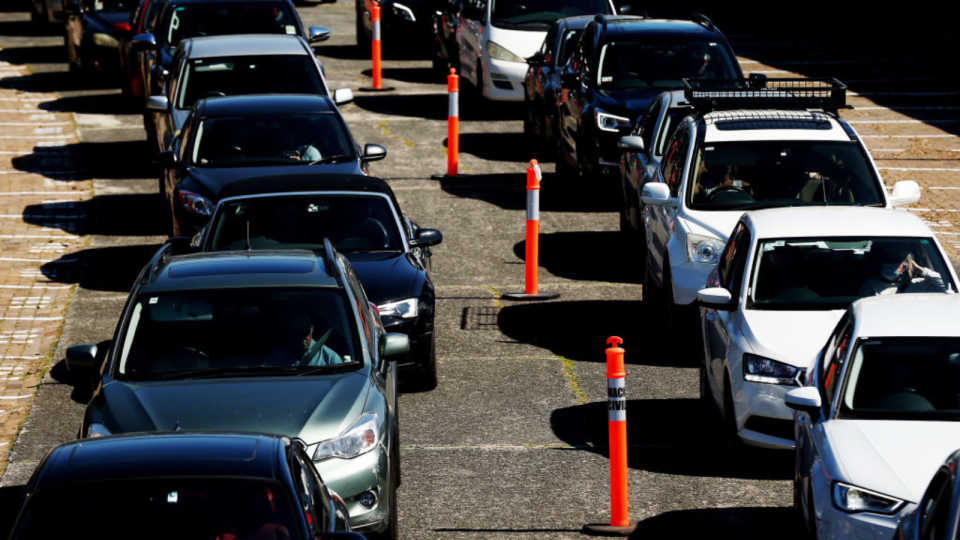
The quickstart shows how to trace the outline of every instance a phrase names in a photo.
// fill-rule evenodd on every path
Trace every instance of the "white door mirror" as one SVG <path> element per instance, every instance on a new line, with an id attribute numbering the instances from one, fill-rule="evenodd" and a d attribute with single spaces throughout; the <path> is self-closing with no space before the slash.
<path id="1" fill-rule="evenodd" d="M 334 103 L 338 106 L 347 104 L 353 102 L 354 98 L 353 94 L 351 89 L 347 88 L 341 88 L 334 91 L 333 99 Z"/>
<path id="2" fill-rule="evenodd" d="M 894 184 L 889 200 L 891 206 L 897 206 L 915 203 L 919 200 L 921 193 L 918 183 L 914 181 L 899 181 Z"/>
<path id="3" fill-rule="evenodd" d="M 659 206 L 672 206 L 676 205 L 677 200 L 671 196 L 669 188 L 666 184 L 658 182 L 649 182 L 642 187 L 641 199 L 644 204 Z"/>
<path id="4" fill-rule="evenodd" d="M 790 408 L 802 412 L 806 412 L 812 416 L 819 414 L 821 403 L 819 391 L 816 387 L 803 387 L 790 390 L 785 397 L 785 404 Z"/>
<path id="5" fill-rule="evenodd" d="M 635 136 L 622 136 L 618 142 L 618 148 L 623 152 L 644 152 L 644 146 L 642 138 L 634 135 Z"/>
<path id="6" fill-rule="evenodd" d="M 735 309 L 735 305 L 733 301 L 731 292 L 724 288 L 720 287 L 712 287 L 699 290 L 697 296 L 699 305 L 707 308 L 728 311 Z"/>
<path id="7" fill-rule="evenodd" d="M 146 108 L 151 111 L 166 112 L 168 109 L 168 100 L 166 96 L 150 96 L 146 104 Z"/>

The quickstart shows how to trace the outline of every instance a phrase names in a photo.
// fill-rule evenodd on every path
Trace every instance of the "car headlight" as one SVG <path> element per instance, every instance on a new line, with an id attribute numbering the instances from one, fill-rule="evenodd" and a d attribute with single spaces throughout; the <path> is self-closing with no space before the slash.
<path id="1" fill-rule="evenodd" d="M 98 46 L 107 47 L 118 47 L 119 43 L 117 39 L 111 35 L 102 33 L 94 33 L 93 36 L 93 43 Z"/>
<path id="2" fill-rule="evenodd" d="M 416 22 L 416 18 L 412 10 L 408 7 L 398 3 L 394 3 L 392 8 L 395 15 L 410 22 Z"/>
<path id="3" fill-rule="evenodd" d="M 888 515 L 894 514 L 902 508 L 905 503 L 903 500 L 898 499 L 861 488 L 840 482 L 835 482 L 833 486 L 833 502 L 839 509 L 849 512 L 869 512 Z"/>
<path id="4" fill-rule="evenodd" d="M 629 130 L 632 126 L 631 121 L 627 118 L 610 114 L 598 109 L 596 109 L 594 113 L 598 128 L 604 131 L 613 132 L 618 132 L 623 129 Z"/>
<path id="5" fill-rule="evenodd" d="M 103 424 L 99 423 L 92 423 L 88 428 L 86 435 L 87 438 L 96 438 L 108 436 L 112 435 L 111 431 Z"/>
<path id="6" fill-rule="evenodd" d="M 411 298 L 403 300 L 379 305 L 378 308 L 381 317 L 396 317 L 404 319 L 410 319 L 418 317 L 418 298 Z"/>
<path id="7" fill-rule="evenodd" d="M 370 451 L 376 447 L 379 441 L 379 428 L 378 415 L 374 413 L 365 413 L 353 425 L 338 436 L 319 443 L 313 457 L 313 461 L 320 461 L 331 458 L 340 458 L 347 459 L 357 457 Z"/>
<path id="8" fill-rule="evenodd" d="M 486 51 L 490 57 L 494 59 L 519 63 L 525 63 L 525 60 L 498 44 L 492 41 L 488 41 L 486 44 Z"/>
<path id="9" fill-rule="evenodd" d="M 187 191 L 179 191 L 179 198 L 181 207 L 187 211 L 196 214 L 206 216 L 211 216 L 215 207 L 212 201 L 199 194 Z"/>
<path id="10" fill-rule="evenodd" d="M 801 373 L 801 368 L 796 367 L 780 362 L 748 353 L 743 354 L 743 376 L 746 381 L 782 385 L 793 385 L 797 384 L 797 376 Z"/>
<path id="11" fill-rule="evenodd" d="M 718 238 L 690 233 L 686 238 L 688 259 L 692 262 L 710 264 L 718 264 L 720 255 L 726 244 Z"/>

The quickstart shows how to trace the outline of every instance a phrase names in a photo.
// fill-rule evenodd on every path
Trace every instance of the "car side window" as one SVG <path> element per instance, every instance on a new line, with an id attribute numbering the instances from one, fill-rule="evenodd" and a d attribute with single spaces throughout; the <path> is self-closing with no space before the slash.
<path id="1" fill-rule="evenodd" d="M 370 311 L 370 303 L 354 270 L 349 264 L 343 264 L 346 271 L 348 284 L 355 297 L 357 302 L 356 306 L 361 316 L 363 336 L 367 343 L 368 349 L 372 353 L 377 350 L 376 347 L 378 335 L 378 326 L 373 316 Z"/>
<path id="2" fill-rule="evenodd" d="M 644 114 L 642 119 L 638 126 L 636 135 L 640 136 L 643 141 L 645 151 L 649 152 L 651 146 L 653 134 L 660 111 L 662 107 L 662 100 L 657 99 L 647 110 Z"/>
<path id="3" fill-rule="evenodd" d="M 848 314 L 839 323 L 837 329 L 828 342 L 823 357 L 822 379 L 819 383 L 824 402 L 823 407 L 828 409 L 834 400 L 842 369 L 844 360 L 850 348 L 853 326 L 853 320 Z"/>
<path id="4" fill-rule="evenodd" d="M 733 276 L 739 254 L 743 245 L 741 239 L 744 235 L 749 236 L 745 225 L 741 221 L 736 227 L 720 257 L 717 269 L 721 287 L 731 290 L 730 286 L 733 281 Z"/>
<path id="5" fill-rule="evenodd" d="M 192 111 L 185 121 L 183 130 L 179 138 L 179 146 L 177 150 L 179 155 L 180 163 L 186 163 L 187 154 L 187 150 L 190 144 L 190 139 L 193 129 L 193 124 L 194 114 Z"/>
<path id="6" fill-rule="evenodd" d="M 681 126 L 674 135 L 669 143 L 668 142 L 662 169 L 662 174 L 664 179 L 671 191 L 671 195 L 675 197 L 678 195 L 687 153 L 687 145 L 689 138 L 689 134 L 686 126 Z"/>
<path id="7" fill-rule="evenodd" d="M 312 464 L 305 458 L 302 449 L 291 447 L 290 457 L 291 473 L 297 492 L 298 503 L 302 508 L 315 535 L 323 534 L 327 520 L 327 509 L 318 480 L 318 476 Z"/>
<path id="8" fill-rule="evenodd" d="M 540 51 L 544 56 L 546 62 L 551 65 L 553 64 L 554 51 L 556 48 L 557 25 L 552 25 L 541 46 Z"/>

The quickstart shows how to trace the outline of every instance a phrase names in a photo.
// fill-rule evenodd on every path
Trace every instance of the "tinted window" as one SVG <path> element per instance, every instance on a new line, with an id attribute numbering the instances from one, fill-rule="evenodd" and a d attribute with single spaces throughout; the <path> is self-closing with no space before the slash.
<path id="1" fill-rule="evenodd" d="M 189 109 L 197 100 L 212 97 L 259 94 L 310 94 L 325 95 L 326 93 L 314 59 L 307 55 L 272 55 L 262 56 L 191 59 L 184 73 L 176 105 L 179 109 Z"/>
<path id="2" fill-rule="evenodd" d="M 82 6 L 86 12 L 99 13 L 105 13 L 128 12 L 135 10 L 137 7 L 135 0 L 83 0 Z"/>
<path id="3" fill-rule="evenodd" d="M 742 275 L 751 242 L 749 230 L 740 222 L 721 256 L 718 266 L 718 274 L 720 281 L 720 286 L 728 290 L 732 293 L 737 293 L 742 279 Z"/>
<path id="4" fill-rule="evenodd" d="M 859 343 L 851 358 L 839 415 L 846 418 L 958 421 L 960 416 L 960 338 L 890 338 L 868 339 Z"/>
<path id="5" fill-rule="evenodd" d="M 605 14 L 610 14 L 610 6 L 606 0 L 491 0 L 492 25 L 503 27 L 536 30 L 545 30 L 549 24 L 559 19 L 584 15 Z"/>
<path id="6" fill-rule="evenodd" d="M 556 65 L 560 66 L 565 65 L 575 51 L 576 50 L 576 46 L 583 31 L 581 30 L 567 30 L 561 40 Z"/>
<path id="7" fill-rule="evenodd" d="M 297 197 L 259 197 L 224 203 L 211 227 L 213 232 L 211 250 L 227 250 L 246 249 L 248 226 L 250 245 L 255 249 L 287 248 L 322 249 L 324 238 L 328 238 L 340 252 L 399 252 L 402 248 L 400 233 L 389 202 L 379 196 L 333 196 L 312 195 Z"/>
<path id="8" fill-rule="evenodd" d="M 883 201 L 878 182 L 863 150 L 856 142 L 760 141 L 703 143 L 695 155 L 687 197 L 691 207 L 703 210 L 747 209 L 765 207 L 809 205 L 880 205 Z"/>
<path id="9" fill-rule="evenodd" d="M 678 129 L 678 131 L 670 142 L 667 147 L 663 164 L 663 177 L 670 189 L 672 195 L 677 196 L 680 184 L 682 181 L 687 151 L 689 137 L 689 133 L 686 128 Z"/>
<path id="10" fill-rule="evenodd" d="M 823 378 L 820 382 L 824 398 L 824 407 L 827 408 L 833 402 L 840 379 L 842 368 L 851 344 L 851 336 L 853 328 L 852 318 L 847 317 L 839 326 L 840 330 L 833 335 L 828 343 L 823 360 L 824 364 Z"/>
<path id="11" fill-rule="evenodd" d="M 127 540 L 135 530 L 135 538 L 148 540 L 234 538 L 300 538 L 295 515 L 286 490 L 279 483 L 250 480 L 202 479 L 175 479 L 95 482 L 41 489 L 29 501 L 13 536 L 16 540 L 81 539 Z"/>
<path id="12" fill-rule="evenodd" d="M 339 157 L 356 158 L 356 151 L 340 118 L 331 112 L 308 114 L 233 116 L 227 117 L 208 118 L 200 123 L 191 160 L 197 167 L 206 168 L 275 165 L 295 165 L 322 160 L 330 161 Z"/>
<path id="13" fill-rule="evenodd" d="M 292 450 L 290 455 L 292 468 L 291 473 L 296 487 L 299 504 L 305 514 L 310 517 L 309 521 L 315 535 L 319 535 L 325 532 L 327 520 L 327 500 L 323 493 L 319 483 L 319 478 L 314 467 L 309 461 L 304 459 L 300 451 Z"/>
<path id="14" fill-rule="evenodd" d="M 193 5 L 176 7 L 170 16 L 165 37 L 167 46 L 175 47 L 181 40 L 196 37 L 238 34 L 282 34 L 299 35 L 299 28 L 296 17 L 285 3 L 223 3 L 212 5 Z"/>
<path id="15" fill-rule="evenodd" d="M 637 134 L 643 141 L 645 150 L 649 149 L 652 142 L 653 133 L 662 107 L 662 100 L 656 99 L 643 115 L 643 117 L 639 125 Z"/>
<path id="16" fill-rule="evenodd" d="M 942 257 L 931 238 L 834 237 L 825 239 L 806 238 L 766 239 L 760 241 L 752 274 L 748 308 L 762 310 L 821 310 L 842 309 L 860 297 L 903 293 L 944 292 L 956 290 Z"/>
<path id="17" fill-rule="evenodd" d="M 177 378 L 179 372 L 225 369 L 274 371 L 278 368 L 292 370 L 357 362 L 362 359 L 356 353 L 351 313 L 342 290 L 331 288 L 302 290 L 278 289 L 227 289 L 140 296 L 132 306 L 128 324 L 123 337 L 117 376 L 123 379 L 144 379 Z"/>
<path id="18" fill-rule="evenodd" d="M 681 88 L 683 78 L 732 78 L 737 76 L 735 65 L 723 44 L 706 42 L 678 42 L 658 43 L 626 41 L 605 43 L 600 52 L 597 82 L 599 87 L 611 89 L 656 89 Z"/>
<path id="19" fill-rule="evenodd" d="M 663 156 L 664 147 L 665 143 L 673 133 L 674 129 L 679 125 L 683 118 L 687 116 L 691 110 L 685 107 L 679 108 L 669 108 L 666 114 L 656 142 L 655 154 L 659 156 Z"/>

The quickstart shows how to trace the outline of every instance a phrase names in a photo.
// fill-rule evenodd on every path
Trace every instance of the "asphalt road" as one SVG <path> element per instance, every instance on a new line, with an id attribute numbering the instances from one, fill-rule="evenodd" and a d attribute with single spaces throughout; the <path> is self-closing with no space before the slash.
<path id="1" fill-rule="evenodd" d="M 360 94 L 342 111 L 358 142 L 385 144 L 390 154 L 370 171 L 390 181 L 406 213 L 423 226 L 441 228 L 446 240 L 434 250 L 433 274 L 438 285 L 439 388 L 429 393 L 405 393 L 400 398 L 403 486 L 400 491 L 400 525 L 403 538 L 575 538 L 584 523 L 603 521 L 608 516 L 604 353 L 606 336 L 620 335 L 627 350 L 631 517 L 644 523 L 643 538 L 747 538 L 790 537 L 800 530 L 791 506 L 792 452 L 755 451 L 732 457 L 723 449 L 716 415 L 698 402 L 696 362 L 688 347 L 665 345 L 652 324 L 659 315 L 641 307 L 641 265 L 632 246 L 617 231 L 617 192 L 601 185 L 565 186 L 554 180 L 552 164 L 546 163 L 541 202 L 541 287 L 562 293 L 556 302 L 520 304 L 498 300 L 499 292 L 522 289 L 526 160 L 534 156 L 523 142 L 520 105 L 479 103 L 465 83 L 461 106 L 461 170 L 469 177 L 437 181 L 429 175 L 445 172 L 445 84 L 424 59 L 398 57 L 389 48 L 383 76 L 396 90 L 388 94 Z M 109 339 L 135 274 L 163 239 L 166 226 L 139 114 L 106 79 L 80 81 L 66 73 L 60 34 L 32 29 L 25 12 L 0 12 L 0 59 L 31 66 L 34 89 L 58 92 L 60 99 L 42 106 L 74 112 L 81 143 L 76 149 L 96 190 L 84 231 L 90 235 L 87 247 L 58 279 L 78 284 L 52 364 L 12 453 L 1 485 L 12 494 L 52 446 L 74 438 L 89 391 L 65 371 L 62 362 L 66 346 Z M 342 3 L 300 8 L 305 24 L 329 26 L 334 34 L 320 52 L 331 88 L 368 86 L 369 62 L 355 48 L 353 6 Z M 806 58 L 866 51 L 845 41 L 766 31 L 747 25 L 731 40 L 736 52 L 784 58 L 784 47 L 765 43 L 792 42 L 791 55 Z M 883 47 L 867 53 L 882 59 Z"/>

